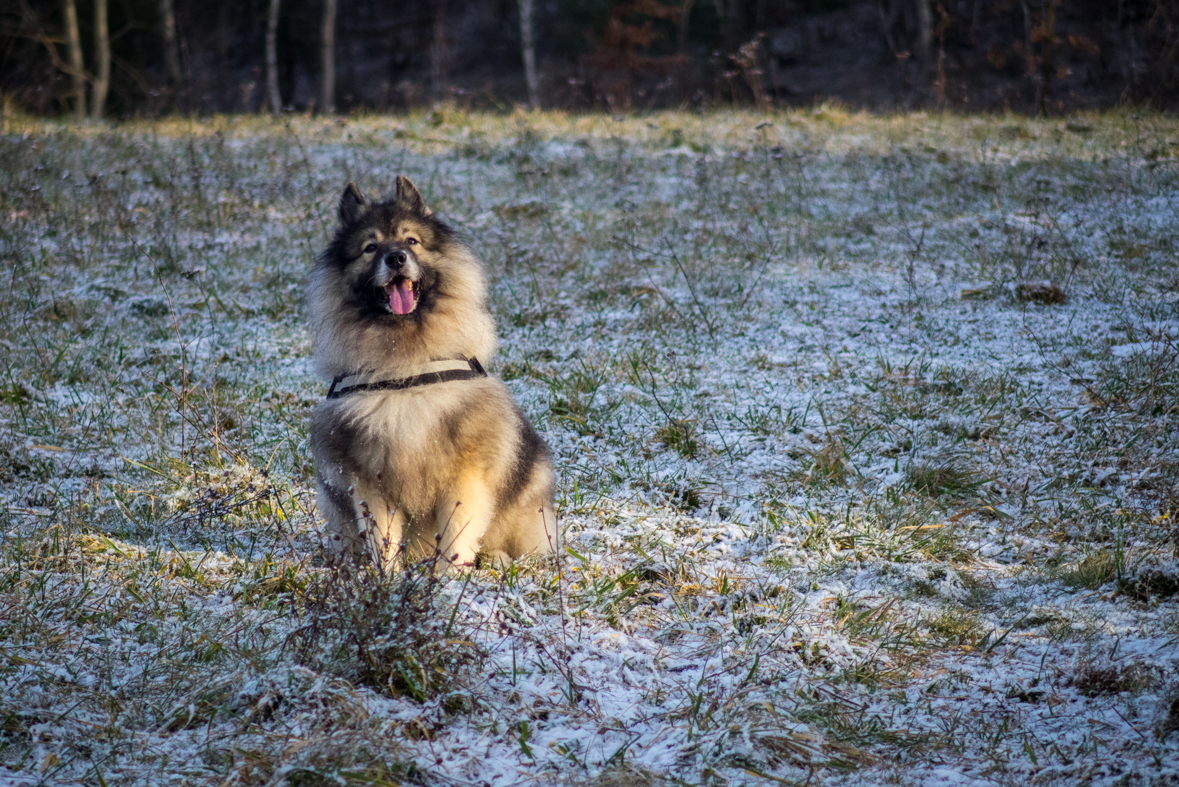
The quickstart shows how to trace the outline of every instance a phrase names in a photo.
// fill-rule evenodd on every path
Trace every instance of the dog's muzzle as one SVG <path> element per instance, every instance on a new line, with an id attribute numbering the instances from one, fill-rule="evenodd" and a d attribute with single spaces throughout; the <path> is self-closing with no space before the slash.
<path id="1" fill-rule="evenodd" d="M 416 309 L 420 296 L 420 282 L 421 272 L 416 260 L 411 254 L 402 249 L 393 249 L 386 254 L 382 260 L 379 282 L 385 282 L 380 285 L 383 292 L 383 304 L 392 314 L 407 315 Z"/>

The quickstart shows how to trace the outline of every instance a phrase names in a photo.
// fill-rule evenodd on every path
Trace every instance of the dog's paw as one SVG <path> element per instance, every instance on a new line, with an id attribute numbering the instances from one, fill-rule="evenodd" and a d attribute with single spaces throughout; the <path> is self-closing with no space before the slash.
<path id="1" fill-rule="evenodd" d="M 477 567 L 481 569 L 494 568 L 502 569 L 507 567 L 513 562 L 511 557 L 505 552 L 501 550 L 494 550 L 480 553 L 477 558 Z"/>

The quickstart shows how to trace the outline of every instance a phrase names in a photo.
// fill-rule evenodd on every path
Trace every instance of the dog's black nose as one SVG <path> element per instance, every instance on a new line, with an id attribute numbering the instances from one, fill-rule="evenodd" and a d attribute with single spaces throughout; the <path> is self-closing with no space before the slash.
<path id="1" fill-rule="evenodd" d="M 408 257 L 405 251 L 401 250 L 393 250 L 385 257 L 385 264 L 391 268 L 399 268 L 406 264 Z"/>

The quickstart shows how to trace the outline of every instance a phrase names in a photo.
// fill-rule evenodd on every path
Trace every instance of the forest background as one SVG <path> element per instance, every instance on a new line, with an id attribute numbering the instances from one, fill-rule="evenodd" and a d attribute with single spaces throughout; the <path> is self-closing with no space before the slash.
<path id="1" fill-rule="evenodd" d="M 177 112 L 199 114 L 270 111 L 338 112 L 412 110 L 446 100 L 468 109 L 506 109 L 517 106 L 621 112 L 646 109 L 778 104 L 803 106 L 834 100 L 850 107 L 884 111 L 910 109 L 1007 110 L 1043 114 L 1130 103 L 1169 109 L 1179 103 L 1179 0 L 574 0 L 410 0 L 392 5 L 378 0 L 252 0 L 214 3 L 170 0 L 0 0 L 0 89 L 10 106 L 37 115 L 148 117 Z"/>

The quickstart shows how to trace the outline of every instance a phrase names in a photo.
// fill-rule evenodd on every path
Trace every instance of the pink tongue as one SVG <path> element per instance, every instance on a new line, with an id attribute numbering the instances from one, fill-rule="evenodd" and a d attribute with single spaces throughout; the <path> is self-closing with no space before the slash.
<path id="1" fill-rule="evenodd" d="M 403 279 L 394 285 L 388 290 L 389 306 L 394 313 L 403 315 L 408 313 L 414 308 L 414 295 L 412 282 L 407 279 Z"/>

